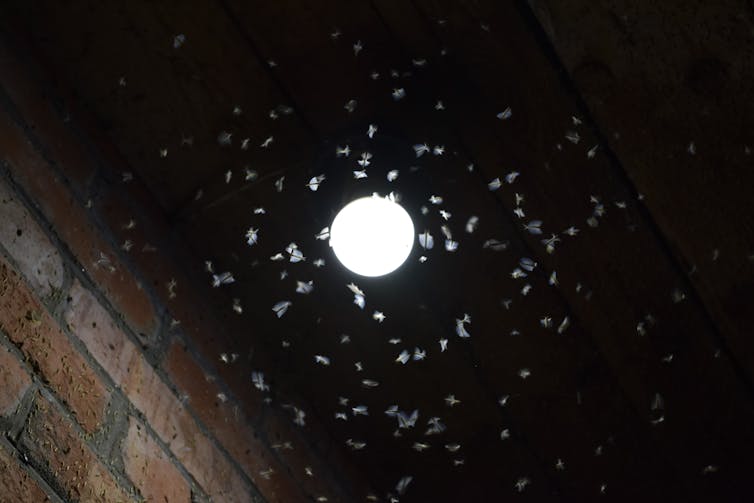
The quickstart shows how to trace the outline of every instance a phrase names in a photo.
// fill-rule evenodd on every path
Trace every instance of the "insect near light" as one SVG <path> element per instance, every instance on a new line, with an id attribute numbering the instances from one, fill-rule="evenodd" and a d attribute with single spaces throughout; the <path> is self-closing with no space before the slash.
<path id="1" fill-rule="evenodd" d="M 405 209 L 389 197 L 380 197 L 376 194 L 371 197 L 366 197 L 354 200 L 341 209 L 331 225 L 330 244 L 336 256 L 345 267 L 356 274 L 371 277 L 383 276 L 397 269 L 409 256 L 413 243 L 414 229 L 412 221 Z"/>

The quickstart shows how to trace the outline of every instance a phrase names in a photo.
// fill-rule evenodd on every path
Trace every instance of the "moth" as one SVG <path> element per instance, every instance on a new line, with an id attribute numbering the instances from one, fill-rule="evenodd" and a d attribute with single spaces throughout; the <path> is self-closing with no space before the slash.
<path id="1" fill-rule="evenodd" d="M 352 407 L 352 412 L 354 416 L 362 415 L 364 416 L 368 416 L 368 407 L 365 405 L 358 405 L 360 406 Z"/>
<path id="2" fill-rule="evenodd" d="M 569 131 L 565 133 L 565 138 L 574 144 L 578 144 L 581 138 L 580 137 L 579 133 L 575 131 Z"/>
<path id="3" fill-rule="evenodd" d="M 301 281 L 297 281 L 296 293 L 305 294 L 310 294 L 313 290 L 314 289 L 313 285 L 313 281 L 305 282 Z"/>
<path id="4" fill-rule="evenodd" d="M 330 235 L 330 231 L 329 227 L 324 227 L 320 232 L 315 235 L 315 239 L 320 240 L 325 240 L 329 239 Z"/>
<path id="5" fill-rule="evenodd" d="M 439 417 L 431 417 L 427 423 L 429 427 L 425 433 L 426 436 L 436 434 L 440 434 L 446 430 L 446 426 L 441 422 Z"/>
<path id="6" fill-rule="evenodd" d="M 371 162 L 372 154 L 369 152 L 363 152 L 360 157 L 360 159 L 356 162 L 363 168 L 365 168 L 369 166 Z"/>
<path id="7" fill-rule="evenodd" d="M 455 395 L 451 394 L 444 398 L 447 405 L 451 407 L 452 407 L 460 403 L 462 402 L 456 398 Z"/>
<path id="8" fill-rule="evenodd" d="M 418 238 L 420 246 L 425 249 L 428 250 L 432 249 L 434 245 L 434 240 L 432 235 L 428 231 L 424 231 L 424 232 L 418 235 Z"/>
<path id="9" fill-rule="evenodd" d="M 248 246 L 252 246 L 258 243 L 258 234 L 259 230 L 252 227 L 247 231 L 245 235 L 247 242 Z"/>
<path id="10" fill-rule="evenodd" d="M 252 382 L 255 388 L 259 390 L 264 392 L 269 390 L 269 386 L 265 382 L 265 378 L 263 372 L 253 371 L 252 374 Z"/>
<path id="11" fill-rule="evenodd" d="M 470 317 L 466 313 L 462 319 L 455 319 L 456 324 L 456 328 L 455 330 L 458 337 L 463 338 L 468 338 L 471 336 L 466 329 L 465 326 L 466 323 L 470 323 Z"/>
<path id="12" fill-rule="evenodd" d="M 531 234 L 536 235 L 541 235 L 542 233 L 541 226 L 543 221 L 537 220 L 531 220 L 528 224 L 524 224 L 523 228 Z"/>
<path id="13" fill-rule="evenodd" d="M 511 118 L 512 116 L 512 111 L 511 107 L 507 107 L 506 109 L 496 115 L 497 118 L 501 120 L 506 120 Z"/>
<path id="14" fill-rule="evenodd" d="M 413 147 L 414 150 L 417 158 L 421 157 L 421 156 L 430 151 L 430 147 L 425 143 L 423 144 L 415 144 Z"/>
<path id="15" fill-rule="evenodd" d="M 235 282 L 235 278 L 231 272 L 225 272 L 218 274 L 213 274 L 212 279 L 212 286 L 216 288 L 222 285 L 230 284 Z"/>
<path id="16" fill-rule="evenodd" d="M 466 224 L 465 229 L 467 233 L 472 233 L 477 229 L 479 222 L 479 218 L 476 216 L 472 215 L 468 220 Z"/>
<path id="17" fill-rule="evenodd" d="M 289 301 L 280 301 L 273 305 L 272 309 L 278 318 L 280 318 L 286 313 L 288 309 L 293 303 Z"/>
<path id="18" fill-rule="evenodd" d="M 366 388 L 374 388 L 379 386 L 379 382 L 371 379 L 363 379 L 362 382 L 362 386 Z"/>
<path id="19" fill-rule="evenodd" d="M 299 250 L 297 244 L 292 241 L 286 248 L 285 250 L 289 257 L 289 261 L 292 263 L 297 263 L 305 260 L 303 253 Z"/>
<path id="20" fill-rule="evenodd" d="M 392 92 L 392 96 L 395 101 L 398 101 L 402 99 L 406 96 L 406 92 L 404 88 L 394 88 Z"/>
<path id="21" fill-rule="evenodd" d="M 183 34 L 179 34 L 174 37 L 173 41 L 173 45 L 174 49 L 178 49 L 179 48 L 185 43 L 186 39 L 185 35 Z"/>
<path id="22" fill-rule="evenodd" d="M 336 149 L 336 157 L 349 157 L 350 155 L 350 147 L 351 146 L 347 145 L 344 147 L 337 146 Z"/>
<path id="23" fill-rule="evenodd" d="M 330 364 L 330 358 L 322 355 L 315 355 L 314 357 L 315 363 L 320 364 L 324 366 L 329 366 Z"/>
<path id="24" fill-rule="evenodd" d="M 409 360 L 410 358 L 410 354 L 407 350 L 403 350 L 398 356 L 395 360 L 396 363 L 401 363 L 405 365 Z"/>
<path id="25" fill-rule="evenodd" d="M 406 476 L 401 478 L 398 482 L 396 486 L 396 491 L 397 491 L 399 495 L 403 495 L 407 489 L 410 483 L 412 482 L 413 478 L 412 476 Z"/>
<path id="26" fill-rule="evenodd" d="M 419 412 L 417 408 L 410 415 L 402 411 L 398 411 L 395 415 L 398 422 L 398 427 L 401 429 L 406 429 L 413 428 L 419 416 Z"/>
<path id="27" fill-rule="evenodd" d="M 489 239 L 482 244 L 482 248 L 488 248 L 494 251 L 502 251 L 508 249 L 508 241 L 499 241 L 496 239 Z"/>
<path id="28" fill-rule="evenodd" d="M 323 174 L 311 178 L 307 184 L 307 186 L 311 191 L 315 191 L 316 192 L 321 184 L 325 179 L 325 175 Z"/>
<path id="29" fill-rule="evenodd" d="M 270 136 L 264 140 L 260 145 L 260 147 L 265 148 L 269 148 L 273 142 L 274 141 L 274 137 L 272 136 Z"/>

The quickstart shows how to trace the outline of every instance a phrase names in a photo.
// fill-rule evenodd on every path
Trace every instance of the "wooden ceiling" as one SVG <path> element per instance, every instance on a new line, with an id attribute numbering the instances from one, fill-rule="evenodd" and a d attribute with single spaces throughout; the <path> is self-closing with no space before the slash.
<path id="1" fill-rule="evenodd" d="M 207 307 L 232 318 L 231 299 L 240 299 L 247 329 L 234 346 L 217 349 L 247 355 L 251 345 L 264 345 L 276 364 L 262 369 L 273 384 L 273 406 L 284 405 L 287 392 L 345 448 L 348 438 L 368 444 L 349 456 L 384 497 L 402 476 L 413 476 L 405 501 L 500 501 L 510 496 L 530 500 L 692 501 L 731 500 L 748 493 L 754 441 L 754 345 L 750 336 L 754 317 L 754 236 L 750 191 L 754 183 L 752 167 L 752 9 L 743 1 L 711 2 L 526 2 L 418 0 L 121 2 L 39 0 L 4 2 L 5 21 L 27 37 L 39 65 L 53 76 L 52 85 L 75 89 L 75 98 L 93 113 L 173 223 L 199 264 L 210 259 L 218 271 L 232 270 L 237 282 L 209 293 Z M 314 237 L 349 199 L 374 192 L 398 192 L 419 230 L 430 230 L 438 245 L 426 253 L 416 245 L 407 264 L 385 279 L 358 278 L 341 267 L 325 242 Z M 397 422 L 382 412 L 392 405 L 421 412 L 416 427 L 394 437 Z M 455 254 L 443 250 L 439 208 L 453 214 L 447 224 L 460 245 Z M 308 258 L 300 265 L 269 260 L 294 241 Z M 427 360 L 396 364 L 399 351 L 425 348 Z M 366 180 L 353 179 L 359 154 L 373 153 Z M 366 292 L 366 310 L 358 310 L 346 285 L 353 281 Z M 539 264 L 525 279 L 510 275 L 524 256 Z M 445 154 L 416 157 L 412 144 L 444 145 Z M 455 319 L 470 313 L 469 340 L 455 336 Z M 521 176 L 491 192 L 487 182 L 515 171 Z M 436 415 L 448 430 L 426 437 L 427 421 Z M 270 308 L 280 299 L 294 302 L 284 317 L 276 318 Z M 243 236 L 249 227 L 259 228 L 259 244 L 249 248 Z M 308 297 L 295 293 L 296 280 L 315 282 Z M 469 235 L 463 228 L 470 215 L 479 216 L 479 229 Z M 305 187 L 311 176 L 327 175 L 318 192 Z M 561 240 L 550 254 L 542 241 L 555 233 Z M 541 219 L 543 235 L 534 235 L 523 226 Z M 508 244 L 503 252 L 483 247 L 492 238 Z M 349 408 L 367 404 L 370 415 L 354 417 Z M 335 147 L 349 144 L 352 156 L 336 158 Z M 314 355 L 330 356 L 331 366 L 316 365 Z M 451 393 L 462 402 L 450 408 L 443 399 Z M 384 324 L 371 319 L 374 309 L 386 313 Z M 365 378 L 381 382 L 375 390 L 362 387 Z M 411 448 L 417 441 L 432 445 L 423 453 Z M 229 146 L 217 141 L 223 131 L 232 134 Z M 393 168 L 401 171 L 395 183 L 384 177 Z M 366 136 L 368 124 L 379 126 L 373 140 Z M 439 207 L 428 202 L 430 194 L 445 198 Z M 503 121 L 496 116 L 509 106 L 513 116 Z M 566 316 L 571 325 L 560 334 L 556 329 Z M 392 99 L 396 88 L 406 89 L 405 99 Z M 449 339 L 447 352 L 440 352 L 439 338 Z M 580 229 L 575 237 L 563 233 L 570 225 Z M 273 183 L 285 176 L 282 193 Z M 460 443 L 454 454 L 443 446 Z M 347 422 L 333 416 L 347 410 Z M 259 177 L 245 180 L 247 168 Z M 548 284 L 554 270 L 559 284 Z"/>

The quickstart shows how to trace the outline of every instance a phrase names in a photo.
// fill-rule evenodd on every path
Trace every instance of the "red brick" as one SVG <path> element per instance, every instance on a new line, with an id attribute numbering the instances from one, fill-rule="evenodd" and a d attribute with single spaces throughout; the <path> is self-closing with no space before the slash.
<path id="1" fill-rule="evenodd" d="M 217 396 L 221 388 L 212 380 L 207 378 L 199 364 L 180 342 L 175 341 L 170 347 L 163 366 L 177 387 L 187 398 L 187 404 L 202 422 L 239 464 L 258 489 L 268 501 L 296 501 L 304 497 L 295 482 L 266 445 L 261 441 L 237 403 L 220 401 Z M 267 480 L 259 474 L 272 467 L 276 473 Z"/>
<path id="2" fill-rule="evenodd" d="M 60 487 L 65 490 L 67 498 L 78 501 L 109 502 L 121 502 L 132 501 L 130 497 L 120 488 L 110 472 L 97 458 L 91 449 L 84 441 L 71 422 L 61 414 L 56 405 L 47 400 L 39 393 L 35 400 L 35 404 L 22 437 L 22 444 L 29 452 L 29 456 L 38 463 L 47 467 Z"/>
<path id="3" fill-rule="evenodd" d="M 151 438 L 139 421 L 132 417 L 129 420 L 129 427 L 128 434 L 123 447 L 123 456 L 126 473 L 137 488 L 146 502 L 174 503 L 190 501 L 191 494 L 189 485 L 155 440 Z"/>
<path id="4" fill-rule="evenodd" d="M 91 294 L 76 283 L 71 290 L 71 300 L 66 310 L 65 317 L 73 331 L 84 343 L 91 354 L 123 390 L 135 407 L 140 411 L 160 438 L 205 491 L 218 501 L 231 502 L 252 501 L 240 474 L 224 455 L 200 429 L 184 406 L 144 358 L 141 352 L 110 319 L 108 314 Z"/>
<path id="5" fill-rule="evenodd" d="M 49 296 L 53 291 L 61 288 L 63 280 L 63 264 L 60 255 L 47 236 L 38 225 L 23 204 L 8 186 L 0 181 L 0 242 L 14 259 L 20 271 L 31 285 L 39 297 Z"/>
<path id="6" fill-rule="evenodd" d="M 100 231 L 90 218 L 85 209 L 75 198 L 70 189 L 62 182 L 53 169 L 33 148 L 28 139 L 7 114 L 0 112 L 0 148 L 3 152 L 13 176 L 40 208 L 61 239 L 65 242 L 82 266 L 135 331 L 149 335 L 157 329 L 155 311 L 147 294 L 140 283 L 120 260 L 117 252 L 102 236 Z M 107 263 L 102 262 L 104 256 Z"/>
<path id="7" fill-rule="evenodd" d="M 0 502 L 15 503 L 42 503 L 50 501 L 48 497 L 38 484 L 24 469 L 16 458 L 0 444 Z"/>
<path id="8" fill-rule="evenodd" d="M 21 278 L 4 260 L 0 259 L 0 327 L 15 345 L 19 348 L 35 370 L 68 405 L 84 429 L 91 433 L 97 428 L 103 417 L 108 397 L 108 392 L 103 384 L 55 321 L 34 296 Z"/>
<path id="9" fill-rule="evenodd" d="M 8 415 L 13 412 L 31 383 L 31 379 L 15 356 L 6 348 L 0 347 L 0 416 Z"/>

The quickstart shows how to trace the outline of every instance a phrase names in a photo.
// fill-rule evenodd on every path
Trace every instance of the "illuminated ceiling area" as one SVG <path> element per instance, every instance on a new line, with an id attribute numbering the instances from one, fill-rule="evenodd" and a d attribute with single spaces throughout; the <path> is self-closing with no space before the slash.
<path id="1" fill-rule="evenodd" d="M 754 229 L 752 225 L 752 102 L 752 13 L 746 2 L 688 3 L 504 1 L 285 1 L 103 2 L 10 1 L 2 10 L 31 48 L 31 58 L 50 79 L 49 89 L 90 112 L 131 168 L 122 178 L 142 180 L 191 255 L 185 266 L 206 292 L 206 308 L 233 326 L 243 326 L 233 345 L 217 347 L 217 364 L 235 366 L 268 407 L 283 410 L 305 433 L 316 422 L 371 484 L 379 501 L 433 502 L 490 501 L 743 501 L 749 495 L 754 441 L 754 344 L 749 336 L 754 319 Z M 263 366 L 255 357 L 257 351 L 271 355 Z M 350 217 L 346 210 L 360 208 L 367 213 Z M 220 354 L 239 356 L 223 363 Z"/>

